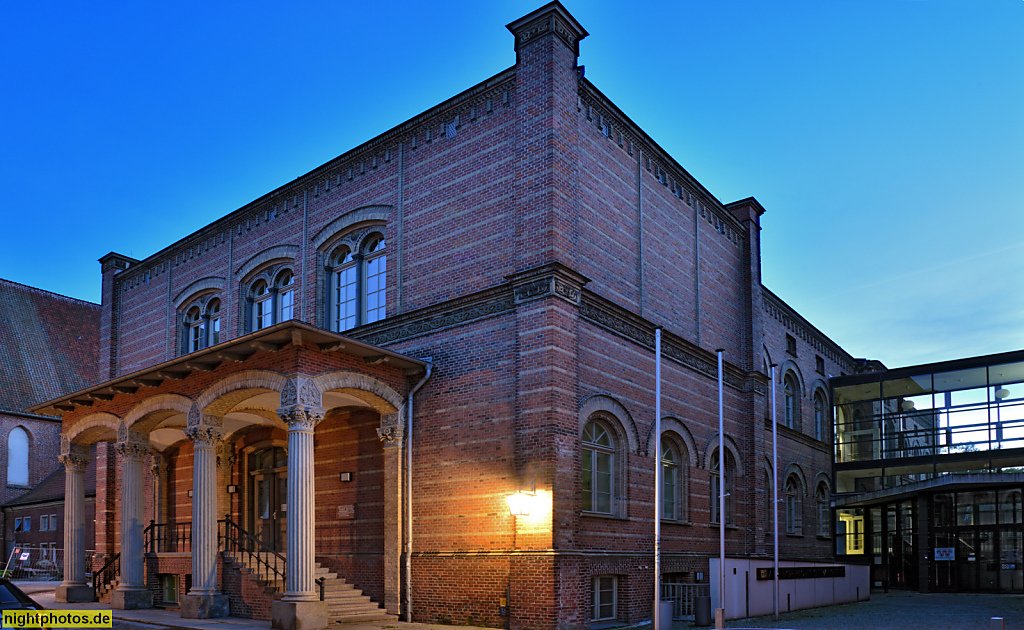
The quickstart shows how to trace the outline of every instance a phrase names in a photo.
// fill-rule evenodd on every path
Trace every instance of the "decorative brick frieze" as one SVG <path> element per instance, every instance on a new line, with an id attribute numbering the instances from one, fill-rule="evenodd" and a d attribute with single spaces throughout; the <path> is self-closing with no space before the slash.
<path id="1" fill-rule="evenodd" d="M 762 287 L 762 304 L 764 312 L 780 323 L 788 330 L 812 346 L 815 350 L 841 366 L 849 373 L 856 371 L 856 363 L 853 357 L 844 351 L 794 311 L 791 307 L 776 296 L 770 291 Z"/>

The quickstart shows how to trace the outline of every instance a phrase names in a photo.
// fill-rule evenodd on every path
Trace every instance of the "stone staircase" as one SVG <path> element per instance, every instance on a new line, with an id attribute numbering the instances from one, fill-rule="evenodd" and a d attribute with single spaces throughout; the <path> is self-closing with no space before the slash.
<path id="1" fill-rule="evenodd" d="M 315 579 L 324 579 L 324 599 L 327 603 L 329 623 L 336 624 L 388 621 L 397 621 L 399 616 L 388 614 L 383 608 L 335 573 L 315 562 Z M 246 554 L 235 552 L 223 552 L 224 557 L 238 570 L 249 575 L 263 588 L 266 595 L 273 599 L 280 597 L 286 588 L 283 582 L 265 568 L 263 563 L 249 560 Z M 262 558 L 273 564 L 274 559 L 267 554 Z"/>

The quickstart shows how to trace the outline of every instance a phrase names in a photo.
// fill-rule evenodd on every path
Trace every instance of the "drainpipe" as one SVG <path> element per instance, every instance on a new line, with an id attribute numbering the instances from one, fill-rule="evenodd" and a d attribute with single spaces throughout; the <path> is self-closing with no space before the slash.
<path id="1" fill-rule="evenodd" d="M 412 622 L 412 597 L 411 560 L 413 533 L 412 523 L 413 519 L 412 485 L 413 421 L 414 416 L 413 398 L 415 394 L 426 382 L 432 374 L 432 363 L 428 357 L 425 376 L 418 382 L 408 394 L 407 407 L 407 430 L 405 438 L 406 442 L 406 502 L 407 506 L 406 533 L 405 573 L 406 581 L 406 622 Z"/>

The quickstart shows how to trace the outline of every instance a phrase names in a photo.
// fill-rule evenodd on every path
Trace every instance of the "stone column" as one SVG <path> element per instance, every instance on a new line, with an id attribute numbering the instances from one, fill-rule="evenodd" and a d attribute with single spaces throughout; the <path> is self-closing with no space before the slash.
<path id="1" fill-rule="evenodd" d="M 228 596 L 220 593 L 217 584 L 217 514 L 217 452 L 224 434 L 219 426 L 200 425 L 187 428 L 186 435 L 193 443 L 193 487 L 192 510 L 192 587 L 181 604 L 181 617 L 195 619 L 227 616 L 229 612 Z"/>
<path id="2" fill-rule="evenodd" d="M 381 427 L 377 429 L 379 439 L 383 442 L 384 453 L 384 602 L 387 613 L 396 615 L 400 614 L 403 524 L 402 448 L 404 443 L 404 425 L 398 412 L 381 416 Z"/>
<path id="3" fill-rule="evenodd" d="M 325 602 L 320 601 L 315 581 L 314 448 L 314 428 L 324 418 L 324 411 L 321 407 L 302 404 L 307 402 L 320 403 L 320 395 L 310 379 L 296 378 L 289 381 L 281 393 L 282 408 L 277 410 L 277 414 L 288 426 L 287 533 L 286 578 L 286 592 L 281 600 L 275 600 L 272 605 L 272 628 L 284 630 L 301 630 L 322 629 L 327 627 L 327 610 Z"/>
<path id="4" fill-rule="evenodd" d="M 111 607 L 117 609 L 152 608 L 152 593 L 146 586 L 144 579 L 144 543 L 143 539 L 144 521 L 144 503 L 143 462 L 150 449 L 148 443 L 141 436 L 127 431 L 123 424 L 120 429 L 116 449 L 121 459 L 120 479 L 121 489 L 120 514 L 121 518 L 120 531 L 120 583 L 111 596 Z"/>
<path id="5" fill-rule="evenodd" d="M 88 446 L 67 443 L 62 445 L 60 460 L 65 468 L 64 541 L 64 580 L 55 593 L 55 600 L 62 603 L 81 602 L 89 602 L 95 599 L 94 589 L 86 584 L 85 498 L 84 473 L 90 460 Z"/>

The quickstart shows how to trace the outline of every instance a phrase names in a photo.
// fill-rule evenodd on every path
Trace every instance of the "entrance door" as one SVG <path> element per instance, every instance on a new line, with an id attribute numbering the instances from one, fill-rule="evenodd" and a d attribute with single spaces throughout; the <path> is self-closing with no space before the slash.
<path id="1" fill-rule="evenodd" d="M 264 545 L 276 551 L 286 552 L 287 506 L 287 455 L 285 449 L 278 447 L 270 447 L 250 455 L 249 470 L 251 478 L 251 497 L 253 533 Z"/>

